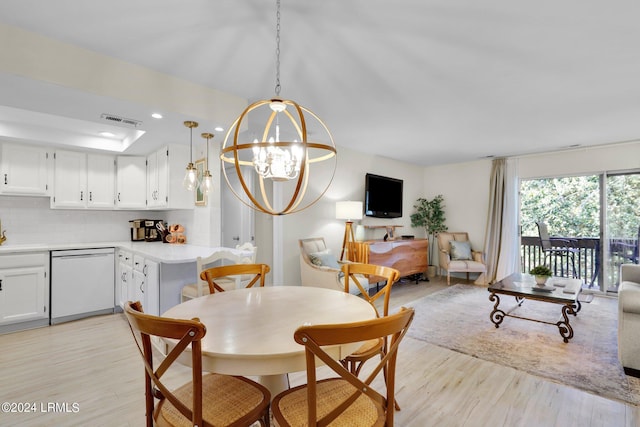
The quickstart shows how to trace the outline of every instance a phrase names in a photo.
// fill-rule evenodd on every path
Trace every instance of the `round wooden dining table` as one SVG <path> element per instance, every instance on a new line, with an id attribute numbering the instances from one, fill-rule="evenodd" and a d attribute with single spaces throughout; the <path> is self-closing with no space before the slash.
<path id="1" fill-rule="evenodd" d="M 300 326 L 317 324 L 346 323 L 376 318 L 376 312 L 369 302 L 357 296 L 331 289 L 296 286 L 274 286 L 249 288 L 216 293 L 193 299 L 172 307 L 164 313 L 164 317 L 187 319 L 198 318 L 206 327 L 207 331 L 201 342 L 204 371 L 231 375 L 258 376 L 260 382 L 270 390 L 273 396 L 288 388 L 288 373 L 306 370 L 304 347 L 296 343 L 293 338 L 294 331 Z M 359 347 L 357 342 L 327 349 L 339 361 Z M 190 364 L 190 355 L 183 353 L 181 363 Z"/>

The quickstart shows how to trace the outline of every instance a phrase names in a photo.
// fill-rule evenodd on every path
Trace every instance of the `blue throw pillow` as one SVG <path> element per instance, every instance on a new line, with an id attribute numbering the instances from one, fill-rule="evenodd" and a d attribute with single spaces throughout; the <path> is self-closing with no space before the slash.
<path id="1" fill-rule="evenodd" d="M 322 251 L 308 254 L 309 258 L 314 265 L 320 266 L 324 266 L 336 269 L 340 269 L 341 268 L 335 255 L 331 253 L 332 252 L 328 249 Z"/>
<path id="2" fill-rule="evenodd" d="M 467 241 L 450 241 L 450 254 L 451 260 L 472 260 L 470 243 Z"/>

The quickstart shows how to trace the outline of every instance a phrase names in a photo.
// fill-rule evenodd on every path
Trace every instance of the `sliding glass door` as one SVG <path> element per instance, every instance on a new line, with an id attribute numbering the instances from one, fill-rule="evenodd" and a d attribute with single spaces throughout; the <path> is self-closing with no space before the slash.
<path id="1" fill-rule="evenodd" d="M 638 250 L 640 235 L 640 171 L 592 175 L 522 180 L 520 190 L 520 210 L 522 271 L 527 271 L 533 266 L 544 263 L 555 266 L 558 260 L 546 258 L 541 247 L 536 222 L 544 222 L 547 226 L 554 247 L 569 247 L 572 258 L 570 265 L 567 259 L 561 264 L 568 267 L 555 271 L 556 275 L 572 275 L 583 280 L 585 288 L 603 292 L 616 292 L 619 284 L 619 268 L 622 263 L 638 263 Z"/>

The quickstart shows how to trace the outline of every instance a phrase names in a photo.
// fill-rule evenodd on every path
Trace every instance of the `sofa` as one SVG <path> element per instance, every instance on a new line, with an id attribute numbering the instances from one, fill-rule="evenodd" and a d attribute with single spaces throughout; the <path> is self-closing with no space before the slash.
<path id="1" fill-rule="evenodd" d="M 618 357 L 620 362 L 624 369 L 625 373 L 636 377 L 640 377 L 640 265 L 634 264 L 622 264 L 620 270 L 620 283 L 618 293 Z"/>

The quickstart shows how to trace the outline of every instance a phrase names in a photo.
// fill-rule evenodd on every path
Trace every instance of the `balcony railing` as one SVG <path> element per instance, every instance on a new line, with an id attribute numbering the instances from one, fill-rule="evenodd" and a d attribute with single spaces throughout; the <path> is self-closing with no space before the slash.
<path id="1" fill-rule="evenodd" d="M 575 276 L 583 281 L 586 287 L 593 288 L 599 288 L 601 279 L 601 255 L 599 238 L 571 237 L 556 238 L 550 237 L 552 246 L 562 247 L 565 240 L 570 239 L 572 243 L 572 248 L 578 250 L 575 254 Z M 638 239 L 611 239 L 609 245 L 609 257 L 608 276 L 605 281 L 607 285 L 607 291 L 617 292 L 619 281 L 619 266 L 623 263 L 638 263 Z M 527 272 L 535 266 L 545 263 L 545 257 L 541 247 L 539 237 L 521 236 L 521 253 L 522 271 Z M 557 276 L 573 276 L 573 266 L 568 257 L 551 257 L 547 260 L 547 264 Z"/>

